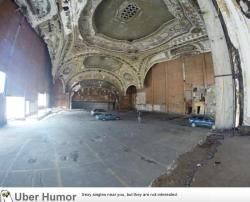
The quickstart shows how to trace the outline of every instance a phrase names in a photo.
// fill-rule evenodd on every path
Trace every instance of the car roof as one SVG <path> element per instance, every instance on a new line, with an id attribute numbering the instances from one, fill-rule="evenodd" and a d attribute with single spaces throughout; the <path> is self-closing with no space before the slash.
<path id="1" fill-rule="evenodd" d="M 192 118 L 204 119 L 210 119 L 214 120 L 214 118 L 210 116 L 209 116 L 196 115 L 189 117 Z"/>

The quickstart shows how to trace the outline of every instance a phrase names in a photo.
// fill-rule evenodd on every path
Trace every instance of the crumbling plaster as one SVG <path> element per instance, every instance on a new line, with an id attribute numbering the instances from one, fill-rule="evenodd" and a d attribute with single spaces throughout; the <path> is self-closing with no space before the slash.
<path id="1" fill-rule="evenodd" d="M 31 12 L 30 5 L 27 0 L 15 0 L 21 9 L 26 16 L 28 20 L 35 29 L 44 39 L 48 46 L 53 66 L 52 73 L 54 79 L 60 78 L 64 81 L 65 89 L 70 88 L 70 84 L 79 81 L 79 75 L 83 73 L 85 74 L 90 71 L 83 64 L 84 59 L 90 55 L 101 55 L 114 58 L 123 64 L 121 68 L 111 73 L 107 71 L 102 70 L 102 66 L 91 69 L 91 75 L 99 75 L 101 70 L 110 75 L 102 79 L 113 77 L 117 82 L 117 89 L 126 90 L 128 86 L 134 85 L 139 89 L 143 87 L 144 79 L 148 70 L 157 62 L 169 60 L 178 56 L 187 51 L 186 49 L 182 49 L 183 46 L 188 46 L 192 45 L 194 48 L 191 52 L 195 54 L 209 51 L 210 49 L 204 23 L 197 7 L 191 0 L 187 1 L 176 1 L 164 0 L 164 2 L 175 18 L 174 23 L 164 25 L 156 32 L 150 36 L 134 42 L 120 41 L 113 39 L 108 39 L 95 33 L 92 23 L 93 14 L 96 8 L 101 2 L 101 0 L 84 0 L 72 1 L 42 0 L 38 1 L 33 5 L 42 10 L 46 2 L 50 2 L 50 10 L 42 16 Z M 80 31 L 82 26 L 84 26 L 84 32 Z M 177 51 L 171 52 L 172 49 L 180 49 Z M 83 10 L 88 14 L 83 16 Z M 95 78 L 99 76 L 91 76 Z"/>
<path id="2" fill-rule="evenodd" d="M 238 50 L 240 55 L 240 59 L 243 77 L 244 89 L 244 125 L 250 125 L 250 56 L 249 58 L 250 52 L 250 19 L 245 16 L 241 11 L 240 7 L 235 0 L 218 0 L 218 4 L 222 13 L 225 22 L 227 27 L 228 32 L 230 39 L 233 44 Z"/>

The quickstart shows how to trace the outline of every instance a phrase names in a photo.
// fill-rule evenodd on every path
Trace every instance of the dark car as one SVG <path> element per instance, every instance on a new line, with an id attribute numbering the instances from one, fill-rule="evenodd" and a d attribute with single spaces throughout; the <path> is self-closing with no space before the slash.
<path id="1" fill-rule="evenodd" d="M 120 120 L 121 119 L 119 115 L 117 114 L 111 113 L 108 113 L 104 114 L 96 115 L 96 119 L 99 120 L 107 121 L 110 120 Z"/>
<path id="2" fill-rule="evenodd" d="M 91 111 L 91 115 L 96 116 L 96 115 L 100 115 L 106 113 L 106 110 L 102 109 L 94 109 L 92 110 Z"/>
<path id="3" fill-rule="evenodd" d="M 212 117 L 200 116 L 192 116 L 194 117 L 190 117 L 189 120 L 189 124 L 193 127 L 199 126 L 208 127 L 214 129 L 215 129 L 215 121 Z"/>

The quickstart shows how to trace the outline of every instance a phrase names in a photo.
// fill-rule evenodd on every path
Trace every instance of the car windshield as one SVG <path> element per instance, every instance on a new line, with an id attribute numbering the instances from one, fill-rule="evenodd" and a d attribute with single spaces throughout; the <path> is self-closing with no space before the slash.
<path id="1" fill-rule="evenodd" d="M 105 112 L 105 110 L 103 109 L 96 109 L 93 111 L 98 112 Z"/>
<path id="2" fill-rule="evenodd" d="M 214 121 L 214 118 L 213 117 L 201 116 L 193 116 L 192 118 L 197 120 L 201 120 L 210 121 L 210 120 Z"/>

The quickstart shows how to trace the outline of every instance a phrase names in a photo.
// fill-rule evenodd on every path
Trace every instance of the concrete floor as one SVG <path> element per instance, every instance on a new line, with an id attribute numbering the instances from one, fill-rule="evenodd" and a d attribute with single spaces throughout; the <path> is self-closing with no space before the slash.
<path id="1" fill-rule="evenodd" d="M 19 186 L 40 186 L 55 187 L 59 186 L 72 187 L 76 186 L 83 187 L 98 187 L 149 186 L 152 180 L 164 173 L 166 170 L 178 156 L 194 147 L 198 142 L 206 137 L 208 129 L 200 128 L 192 128 L 185 125 L 185 119 L 175 119 L 163 114 L 143 114 L 143 120 L 141 124 L 137 123 L 136 114 L 131 112 L 122 114 L 122 121 L 97 121 L 86 112 L 79 111 L 77 112 L 62 112 L 35 123 L 12 124 L 0 129 L 0 186 L 14 187 Z"/>
<path id="2" fill-rule="evenodd" d="M 199 171 L 195 174 L 192 186 L 197 187 L 250 187 L 250 158 L 249 154 L 250 150 L 250 136 L 235 136 L 233 137 L 228 137 L 224 139 L 226 140 L 221 140 L 222 145 L 218 146 L 218 151 L 215 156 L 212 160 L 208 162 L 208 164 L 198 170 Z"/>

